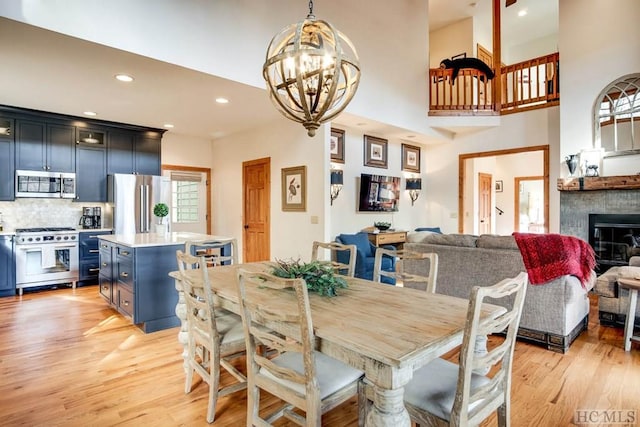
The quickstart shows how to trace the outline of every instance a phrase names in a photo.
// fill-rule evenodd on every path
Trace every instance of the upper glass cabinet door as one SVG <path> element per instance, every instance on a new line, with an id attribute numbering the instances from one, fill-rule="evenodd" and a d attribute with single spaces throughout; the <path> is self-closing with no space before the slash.
<path id="1" fill-rule="evenodd" d="M 618 79 L 606 87 L 600 94 L 594 107 L 594 148 L 603 148 L 604 157 L 629 154 L 640 154 L 640 74 L 631 74 Z"/>

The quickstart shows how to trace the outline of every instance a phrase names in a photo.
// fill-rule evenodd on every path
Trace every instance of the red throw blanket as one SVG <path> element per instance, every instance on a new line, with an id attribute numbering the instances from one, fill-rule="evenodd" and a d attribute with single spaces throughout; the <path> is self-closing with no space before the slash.
<path id="1" fill-rule="evenodd" d="M 584 289 L 591 276 L 591 272 L 596 265 L 594 251 L 588 243 L 581 239 L 571 236 L 556 234 L 535 234 L 514 232 L 513 235 L 520 250 L 529 278 L 529 282 L 533 285 L 542 284 L 563 275 L 575 275 L 581 282 Z"/>

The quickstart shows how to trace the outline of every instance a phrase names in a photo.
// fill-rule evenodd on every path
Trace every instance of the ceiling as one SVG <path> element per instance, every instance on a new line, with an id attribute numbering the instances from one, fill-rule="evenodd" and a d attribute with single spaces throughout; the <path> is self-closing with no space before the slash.
<path id="1" fill-rule="evenodd" d="M 249 86 L 171 64 L 68 36 L 0 17 L 0 49 L 3 65 L 0 69 L 0 104 L 80 116 L 86 111 L 97 112 L 96 119 L 160 128 L 169 123 L 175 126 L 168 132 L 208 139 L 214 139 L 269 123 L 274 120 L 284 120 L 271 103 L 265 90 Z M 477 13 L 477 7 L 469 6 L 469 0 L 430 0 L 430 25 L 435 29 Z M 344 113 L 335 122 L 388 136 L 407 135 L 406 131 Z M 557 0 L 521 0 L 509 9 L 540 3 L 555 3 L 557 28 Z M 113 77 L 124 70 L 136 79 L 131 83 L 121 83 Z M 430 143 L 428 136 L 416 135 L 412 142 Z M 231 102 L 223 105 L 211 101 L 218 97 L 227 97 Z"/>

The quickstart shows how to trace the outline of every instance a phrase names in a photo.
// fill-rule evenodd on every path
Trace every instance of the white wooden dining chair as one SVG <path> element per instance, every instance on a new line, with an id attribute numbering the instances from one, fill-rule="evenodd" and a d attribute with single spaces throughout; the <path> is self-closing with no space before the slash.
<path id="1" fill-rule="evenodd" d="M 322 414 L 332 409 L 357 394 L 359 398 L 359 426 L 364 425 L 364 408 L 362 386 L 363 372 L 315 350 L 315 338 L 306 284 L 303 279 L 283 279 L 264 273 L 252 273 L 238 269 L 239 300 L 246 338 L 248 387 L 247 394 L 247 426 L 267 426 L 280 417 L 284 417 L 300 425 L 320 427 Z M 283 400 L 286 404 L 262 418 L 259 413 L 261 389 Z M 270 359 L 262 356 L 259 349 L 265 345 L 278 351 L 278 355 Z M 296 407 L 304 412 L 304 416 L 294 410 Z"/>
<path id="2" fill-rule="evenodd" d="M 395 279 L 397 285 L 401 284 L 406 287 L 421 287 L 426 283 L 426 291 L 432 293 L 436 293 L 436 286 L 438 267 L 438 253 L 426 253 L 407 250 L 396 250 L 381 248 L 377 248 L 374 261 L 373 281 L 380 282 L 384 276 Z M 428 276 L 410 273 L 406 270 L 406 264 L 410 262 L 414 263 L 419 262 L 423 263 L 428 259 Z M 385 256 L 396 258 L 396 267 L 395 271 L 386 271 L 382 269 L 382 258 Z M 424 268 L 421 264 L 420 269 Z"/>
<path id="3" fill-rule="evenodd" d="M 187 369 L 185 387 L 185 393 L 190 393 L 192 388 L 193 374 L 197 373 L 209 386 L 209 400 L 207 412 L 207 422 L 212 423 L 215 418 L 216 405 L 218 397 L 246 389 L 246 376 L 233 366 L 232 360 L 245 354 L 245 342 L 241 317 L 237 315 L 224 310 L 220 311 L 214 309 L 214 294 L 209 281 L 207 268 L 202 268 L 207 262 L 204 256 L 196 257 L 178 250 L 176 254 L 187 312 L 187 331 L 188 337 L 187 356 L 185 362 Z M 231 375 L 237 379 L 236 383 L 220 388 L 220 367 L 228 371 Z M 197 270 L 199 274 L 196 279 L 186 275 L 186 270 Z"/>
<path id="4" fill-rule="evenodd" d="M 204 256 L 207 262 L 207 267 L 212 267 L 222 265 L 237 264 L 239 260 L 238 255 L 238 247 L 236 238 L 221 238 L 219 239 L 197 240 L 192 240 L 185 242 L 185 252 L 191 255 L 198 256 Z"/>
<path id="5" fill-rule="evenodd" d="M 527 273 L 523 272 L 516 277 L 504 280 L 492 286 L 472 288 L 461 351 L 459 366 L 443 359 L 437 359 L 414 372 L 413 378 L 405 387 L 404 402 L 412 421 L 418 425 L 435 426 L 461 426 L 478 425 L 497 409 L 499 426 L 510 426 L 510 397 L 512 364 L 516 338 L 528 281 Z M 496 318 L 480 320 L 480 314 L 485 298 L 491 298 L 493 302 L 500 299 L 514 299 L 512 308 Z M 483 354 L 475 351 L 476 337 L 506 331 L 506 335 L 501 343 Z M 475 373 L 475 371 L 490 368 L 493 373 L 491 377 Z"/>
<path id="6" fill-rule="evenodd" d="M 329 243 L 314 241 L 312 245 L 312 253 L 311 260 L 320 260 L 319 256 L 320 256 L 319 250 L 322 249 L 329 252 L 331 262 L 336 273 L 348 276 L 349 277 L 354 277 L 357 253 L 357 247 L 354 245 L 347 245 L 336 242 L 327 242 Z M 349 251 L 349 264 L 343 263 L 337 261 L 337 252 Z"/>

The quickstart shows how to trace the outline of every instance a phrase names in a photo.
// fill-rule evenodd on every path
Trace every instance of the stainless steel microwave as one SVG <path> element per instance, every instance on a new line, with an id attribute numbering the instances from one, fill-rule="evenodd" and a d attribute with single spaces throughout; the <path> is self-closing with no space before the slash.
<path id="1" fill-rule="evenodd" d="M 68 173 L 41 171 L 16 170 L 16 182 L 15 197 L 36 198 L 63 198 L 74 199 L 76 195 L 76 173 Z"/>

